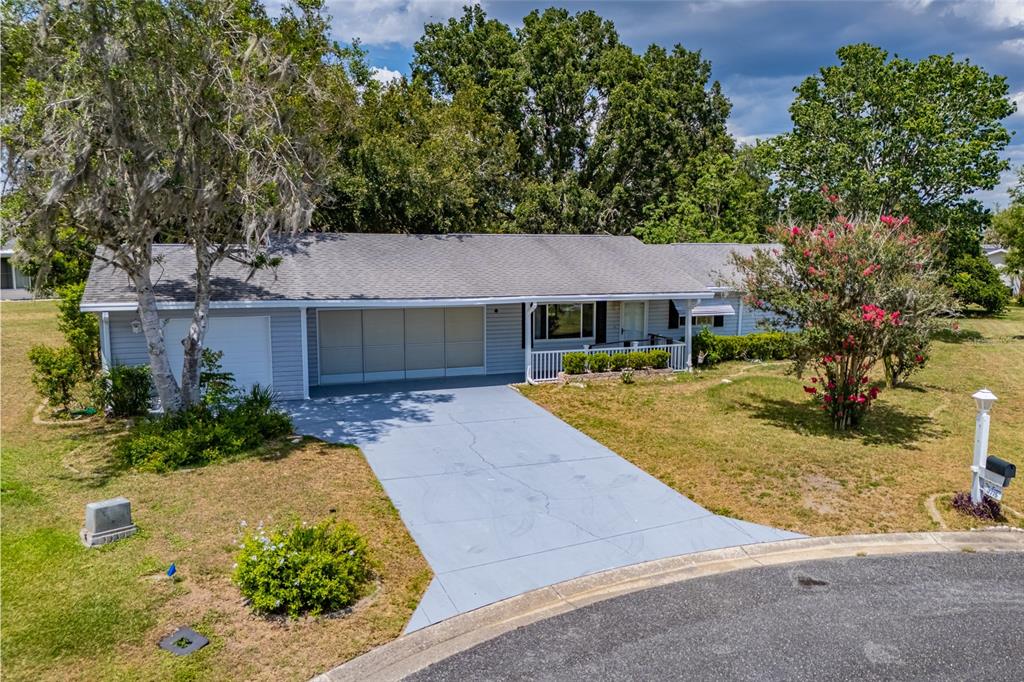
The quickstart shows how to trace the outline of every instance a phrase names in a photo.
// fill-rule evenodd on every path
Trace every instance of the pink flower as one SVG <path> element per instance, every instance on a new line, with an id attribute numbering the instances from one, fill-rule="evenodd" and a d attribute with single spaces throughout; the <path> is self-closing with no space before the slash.
<path id="1" fill-rule="evenodd" d="M 922 355 L 918 354 L 916 355 L 915 356 L 915 360 L 918 364 L 922 364 L 924 362 L 924 358 Z"/>
<path id="2" fill-rule="evenodd" d="M 818 378 L 816 377 L 811 377 L 811 381 L 812 383 L 816 383 L 818 382 Z"/>
<path id="3" fill-rule="evenodd" d="M 832 402 L 832 396 L 827 394 L 826 393 L 823 397 L 823 401 L 827 404 Z"/>
<path id="4" fill-rule="evenodd" d="M 876 387 L 871 387 L 869 391 L 870 398 L 873 399 L 877 398 L 877 397 L 879 393 L 879 389 Z"/>
<path id="5" fill-rule="evenodd" d="M 809 394 L 816 394 L 817 392 L 817 388 L 812 386 L 804 386 L 804 391 Z"/>
<path id="6" fill-rule="evenodd" d="M 897 221 L 893 216 L 889 215 L 882 215 L 879 219 L 882 223 L 886 225 L 891 227 L 895 225 Z"/>
<path id="7" fill-rule="evenodd" d="M 797 226 L 792 226 L 790 230 L 791 237 L 792 236 L 797 236 L 801 233 L 801 229 Z"/>
<path id="8" fill-rule="evenodd" d="M 834 204 L 838 202 L 839 201 L 839 197 L 838 196 L 834 194 L 830 194 L 827 198 L 830 203 Z"/>

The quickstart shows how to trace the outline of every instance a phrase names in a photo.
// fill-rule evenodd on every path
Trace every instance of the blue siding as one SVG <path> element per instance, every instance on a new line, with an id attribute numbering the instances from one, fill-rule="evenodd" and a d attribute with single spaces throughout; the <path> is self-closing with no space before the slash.
<path id="1" fill-rule="evenodd" d="M 522 304 L 508 304 L 486 307 L 486 370 L 488 374 L 496 374 L 524 372 L 525 357 L 522 345 Z"/>
<path id="2" fill-rule="evenodd" d="M 283 399 L 303 398 L 301 355 L 300 312 L 298 308 L 290 309 L 210 310 L 210 317 L 269 316 L 271 325 L 271 348 L 274 391 Z M 131 321 L 138 319 L 136 313 L 112 312 L 110 316 L 110 342 L 112 363 L 133 365 L 147 364 L 149 360 L 144 334 L 132 332 Z M 165 318 L 179 318 L 191 316 L 191 310 L 162 311 L 161 316 Z"/>
<path id="3" fill-rule="evenodd" d="M 307 309 L 307 345 L 309 362 L 308 373 L 310 386 L 315 386 L 319 385 L 319 358 L 317 309 Z"/>

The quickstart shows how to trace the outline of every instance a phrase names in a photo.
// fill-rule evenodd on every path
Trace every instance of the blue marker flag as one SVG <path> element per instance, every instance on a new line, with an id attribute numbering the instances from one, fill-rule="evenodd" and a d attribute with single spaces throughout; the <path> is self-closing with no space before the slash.
<path id="1" fill-rule="evenodd" d="M 176 572 L 176 568 L 175 563 L 172 563 L 168 569 L 167 571 L 167 575 L 168 577 L 172 577 Z"/>

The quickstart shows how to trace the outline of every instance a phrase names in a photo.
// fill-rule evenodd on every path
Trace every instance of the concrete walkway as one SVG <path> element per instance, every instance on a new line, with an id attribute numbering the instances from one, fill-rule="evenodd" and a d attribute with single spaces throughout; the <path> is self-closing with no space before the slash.
<path id="1" fill-rule="evenodd" d="M 408 382 L 331 389 L 308 401 L 288 403 L 297 431 L 329 441 L 359 444 L 436 575 L 407 627 L 408 632 L 515 595 L 583 575 L 670 556 L 732 546 L 794 538 L 798 535 L 712 514 L 550 414 L 505 384 L 511 377 Z"/>

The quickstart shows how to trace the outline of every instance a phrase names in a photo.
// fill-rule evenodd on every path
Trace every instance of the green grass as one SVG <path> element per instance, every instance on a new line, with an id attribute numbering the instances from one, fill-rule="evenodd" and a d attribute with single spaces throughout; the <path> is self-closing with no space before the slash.
<path id="1" fill-rule="evenodd" d="M 2 410 L 0 417 L 0 593 L 3 625 L 0 641 L 4 680 L 142 680 L 305 679 L 399 635 L 429 582 L 431 572 L 359 450 L 306 440 L 297 445 L 270 442 L 253 458 L 168 474 L 125 472 L 112 465 L 110 444 L 124 426 L 100 422 L 43 424 L 32 421 L 39 402 L 29 382 L 28 347 L 41 341 L 59 343 L 52 303 L 12 303 L 0 303 Z M 376 592 L 346 617 L 299 620 L 285 627 L 274 620 L 251 616 L 230 578 L 243 519 L 252 527 L 261 521 L 275 525 L 296 517 L 311 522 L 334 517 L 348 519 L 366 539 L 381 567 Z M 87 549 L 77 540 L 86 502 L 120 495 L 130 498 L 139 534 L 98 549 Z M 178 657 L 157 649 L 157 641 L 180 625 L 190 625 L 210 638 L 211 644 L 193 656 Z M 179 580 L 171 581 L 163 575 L 170 562 L 177 563 Z"/>
<path id="2" fill-rule="evenodd" d="M 787 373 L 788 363 L 734 363 L 667 381 L 591 383 L 583 389 L 550 384 L 525 388 L 525 394 L 666 483 L 712 510 L 753 521 L 817 535 L 937 529 L 924 504 L 931 495 L 940 495 L 943 523 L 951 527 L 971 527 L 977 523 L 951 511 L 947 503 L 953 492 L 969 488 L 975 409 L 970 394 L 985 386 L 1000 396 L 992 417 L 990 452 L 1020 461 L 1024 421 L 1024 309 L 1015 307 L 999 318 L 966 318 L 960 331 L 934 344 L 929 365 L 904 388 L 883 391 L 860 432 L 834 433 L 820 409 L 814 409 L 797 378 Z M 1024 512 L 1024 485 L 1017 481 L 1007 489 L 1005 501 L 1010 508 Z M 1009 523 L 1024 526 L 1020 517 L 1009 514 Z"/>

